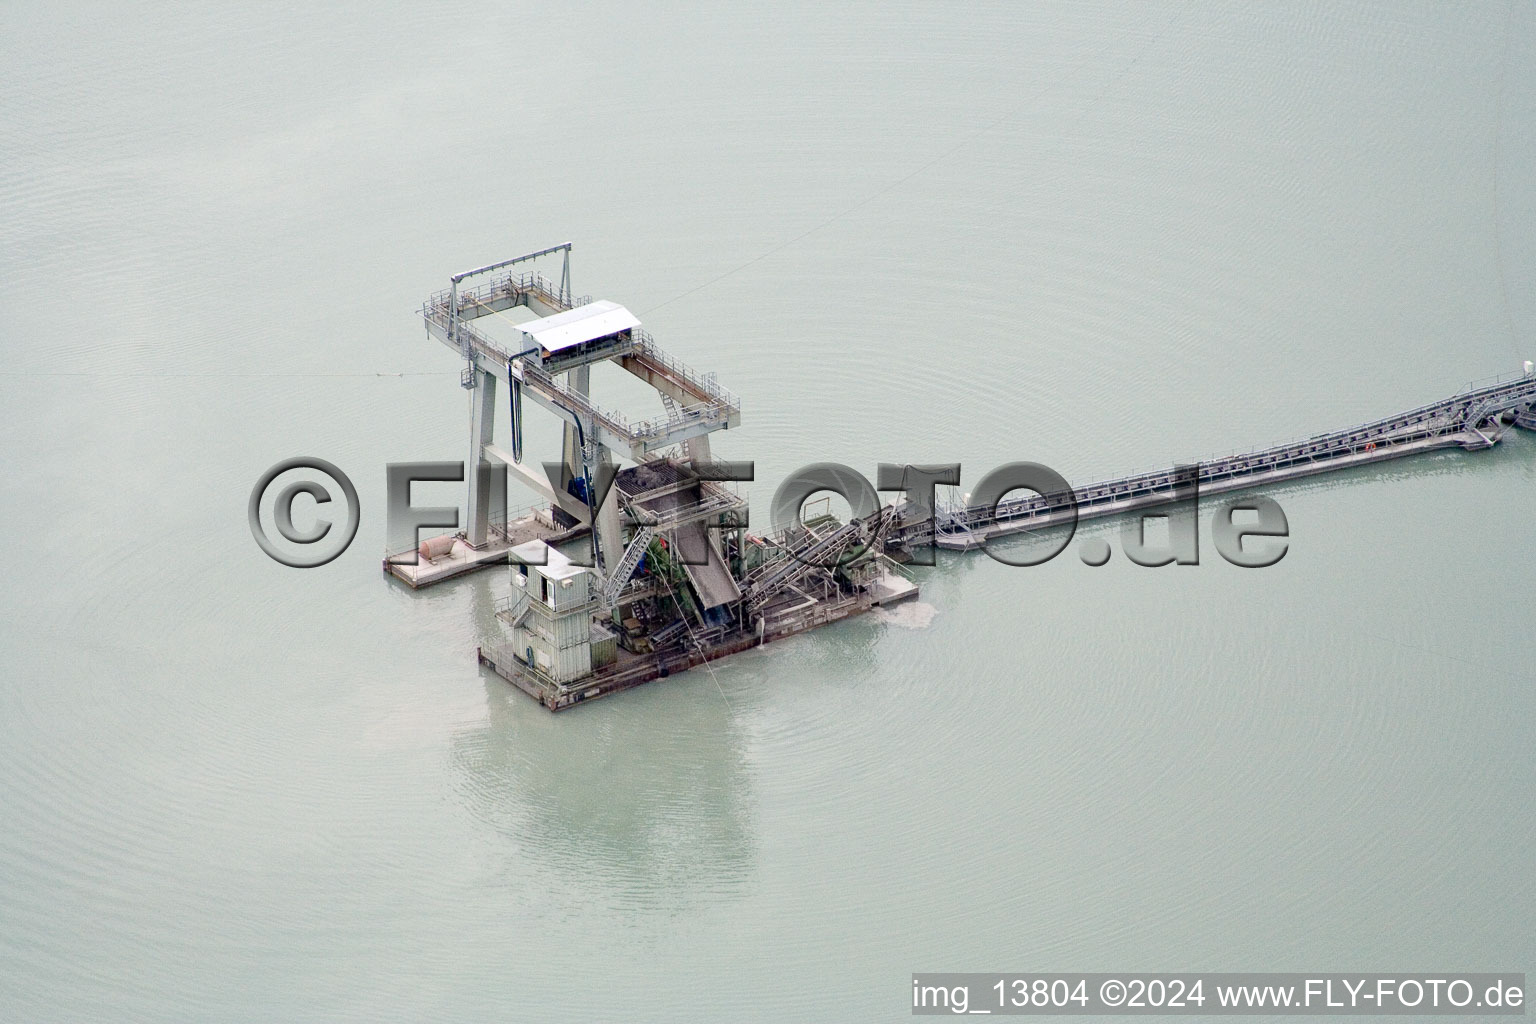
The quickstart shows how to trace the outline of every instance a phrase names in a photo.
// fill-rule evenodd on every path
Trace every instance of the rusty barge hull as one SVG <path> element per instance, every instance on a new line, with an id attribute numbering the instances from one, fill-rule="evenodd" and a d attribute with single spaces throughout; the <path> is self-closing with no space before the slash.
<path id="1" fill-rule="evenodd" d="M 624 653 L 616 663 L 582 679 L 563 685 L 528 669 L 525 663 L 506 649 L 477 648 L 477 662 L 555 712 L 658 679 L 666 678 L 726 657 L 826 625 L 850 619 L 876 607 L 913 598 L 918 592 L 916 587 L 884 600 L 865 594 L 850 595 L 838 601 L 818 603 L 766 626 L 761 634 L 737 631 L 693 649 L 676 649 L 650 654 Z"/>

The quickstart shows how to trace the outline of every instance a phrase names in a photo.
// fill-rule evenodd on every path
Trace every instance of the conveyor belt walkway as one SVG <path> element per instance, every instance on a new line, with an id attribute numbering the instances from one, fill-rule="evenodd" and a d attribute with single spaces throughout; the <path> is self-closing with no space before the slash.
<path id="1" fill-rule="evenodd" d="M 1494 446 L 1511 423 L 1536 430 L 1536 375 L 1527 374 L 1472 387 L 1456 396 L 1381 420 L 1250 453 L 1222 457 L 1198 464 L 1197 473 L 1176 474 L 1173 469 L 1144 473 L 1074 488 L 1071 496 L 1035 494 L 1004 500 L 995 509 L 972 505 L 937 509 L 934 541 L 940 547 L 961 550 L 982 546 L 989 538 L 1067 523 L 1075 515 L 1080 520 L 1178 501 L 1187 498 L 1194 478 L 1202 495 L 1253 487 L 1448 447 L 1476 450 Z M 903 539 L 914 540 L 933 528 L 931 523 L 909 523 L 903 527 Z"/>

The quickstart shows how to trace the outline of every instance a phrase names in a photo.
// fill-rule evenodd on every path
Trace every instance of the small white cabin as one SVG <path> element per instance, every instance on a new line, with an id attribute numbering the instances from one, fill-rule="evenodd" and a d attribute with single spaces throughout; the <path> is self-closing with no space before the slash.
<path id="1" fill-rule="evenodd" d="M 597 604 L 597 575 L 592 569 L 576 565 L 566 556 L 543 541 L 534 540 L 511 548 L 512 598 L 503 619 L 511 624 L 513 653 L 531 669 L 561 684 L 590 675 L 593 669 L 591 647 L 592 616 Z"/>

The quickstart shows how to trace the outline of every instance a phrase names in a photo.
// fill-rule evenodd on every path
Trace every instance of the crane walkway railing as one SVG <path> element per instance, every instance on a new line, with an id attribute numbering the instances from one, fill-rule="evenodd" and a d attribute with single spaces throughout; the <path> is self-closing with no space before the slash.
<path id="1" fill-rule="evenodd" d="M 593 301 L 590 295 L 574 297 L 562 292 L 561 288 L 537 271 L 508 273 L 472 288 L 465 288 L 458 291 L 460 320 L 474 319 L 497 311 L 498 302 L 508 306 L 525 304 L 530 293 L 546 305 L 561 311 L 587 304 Z M 445 289 L 430 295 L 427 304 L 447 306 L 452 290 Z"/>
<path id="2" fill-rule="evenodd" d="M 741 497 L 723 488 L 703 481 L 704 495 L 698 500 L 673 507 L 650 509 L 643 505 L 643 496 L 627 503 L 626 507 L 635 520 L 658 530 L 664 530 L 689 521 L 738 509 L 747 504 Z"/>
<path id="3" fill-rule="evenodd" d="M 520 365 L 524 383 L 550 401 L 625 440 L 633 449 L 655 444 L 682 426 L 697 423 L 724 425 L 741 412 L 740 399 L 713 379 L 714 374 L 699 374 L 659 348 L 647 332 L 636 330 L 633 357 L 645 362 L 654 373 L 685 383 L 689 391 L 709 396 L 702 402 L 671 409 L 663 417 L 631 423 L 622 413 L 601 407 L 557 378 L 524 360 Z M 428 328 L 463 353 L 477 352 L 498 366 L 504 366 L 517 355 L 463 319 L 451 317 L 449 292 L 439 292 L 429 298 L 420 311 Z M 541 278 L 537 274 L 516 276 Z"/>
<path id="4" fill-rule="evenodd" d="M 591 303 L 592 295 L 571 298 L 539 271 L 509 273 L 498 279 L 459 293 L 459 318 L 461 322 L 492 312 L 498 303 L 513 305 L 525 303 L 527 296 L 532 295 L 553 308 L 565 310 Z M 720 384 L 713 373 L 699 373 L 658 346 L 649 332 L 636 328 L 634 335 L 637 345 L 636 359 L 652 364 L 648 368 L 687 386 L 686 390 L 707 396 L 706 405 L 715 405 L 740 414 L 740 400 L 734 393 Z M 674 424 L 687 416 L 690 407 L 675 408 L 668 404 L 666 416 L 655 422 L 659 424 Z M 451 298 L 450 290 L 442 290 L 429 297 L 427 306 L 441 308 L 445 314 Z"/>

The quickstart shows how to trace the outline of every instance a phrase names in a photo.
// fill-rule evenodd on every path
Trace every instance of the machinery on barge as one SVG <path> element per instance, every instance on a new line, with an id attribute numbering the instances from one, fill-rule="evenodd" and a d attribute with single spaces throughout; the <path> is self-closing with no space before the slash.
<path id="1" fill-rule="evenodd" d="M 472 393 L 468 520 L 464 531 L 385 558 L 385 570 L 415 588 L 486 566 L 512 564 L 510 594 L 497 609 L 503 636 L 480 646 L 482 662 L 554 711 L 917 594 L 918 589 L 884 552 L 895 509 L 841 524 L 828 516 L 803 520 L 774 537 L 747 533 L 747 506 L 710 454 L 709 436 L 740 424 L 740 401 L 710 374 L 698 373 L 661 349 L 624 306 L 570 293 L 569 243 L 453 276 L 448 289 L 430 297 L 421 309 L 427 331 L 463 358 L 462 385 Z M 636 421 L 592 398 L 592 368 L 612 363 L 657 391 L 662 412 Z M 525 404 L 530 401 L 564 422 L 560 462 L 530 465 L 523 449 Z M 495 504 L 510 477 L 545 499 L 522 515 L 509 515 Z M 494 442 L 499 390 L 505 390 L 511 451 Z M 562 259 L 558 283 L 524 265 L 551 256 Z M 513 326 L 497 338 L 478 323 L 494 314 Z"/>
<path id="2" fill-rule="evenodd" d="M 1187 500 L 1194 495 L 1247 489 L 1447 447 L 1490 449 L 1512 427 L 1536 430 L 1536 370 L 1471 387 L 1448 399 L 1390 417 L 1272 448 L 1080 487 L 1009 497 L 990 504 L 897 502 L 838 522 L 829 515 L 798 520 L 773 537 L 747 533 L 747 506 L 728 481 L 747 478 L 711 458 L 710 434 L 740 426 L 741 402 L 710 373 L 698 373 L 661 349 L 629 310 L 615 302 L 572 296 L 569 243 L 456 275 L 420 309 L 427 331 L 463 359 L 461 383 L 472 395 L 467 528 L 385 557 L 384 570 L 416 589 L 486 566 L 511 564 L 509 594 L 497 607 L 501 636 L 480 646 L 478 660 L 554 711 L 918 594 L 898 563 L 917 545 L 962 550 L 985 546 L 994 539 Z M 661 414 L 636 421 L 592 398 L 592 368 L 613 363 L 657 392 Z M 523 412 L 529 400 L 563 422 L 560 461 L 531 465 L 524 455 Z M 508 478 L 539 494 L 541 504 L 512 515 L 504 508 Z M 499 390 L 505 392 L 511 449 L 494 442 Z M 561 259 L 558 282 L 528 267 L 537 260 Z M 481 327 L 493 315 L 513 327 L 499 335 Z"/>

